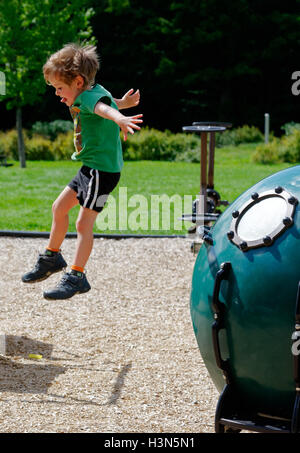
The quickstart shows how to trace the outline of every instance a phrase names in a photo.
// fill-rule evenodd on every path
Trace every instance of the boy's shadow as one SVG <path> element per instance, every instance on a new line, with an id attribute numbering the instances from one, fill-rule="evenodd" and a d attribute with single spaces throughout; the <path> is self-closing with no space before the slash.
<path id="1" fill-rule="evenodd" d="M 41 342 L 25 337 L 21 337 L 10 335 L 5 335 L 5 355 L 0 355 L 0 392 L 32 393 L 36 394 L 47 393 L 48 389 L 57 376 L 65 372 L 67 369 L 57 365 L 45 364 L 38 360 L 34 360 L 30 363 L 19 363 L 9 358 L 9 356 L 28 359 L 28 354 L 40 354 L 46 359 L 50 359 L 52 353 L 53 345 Z"/>

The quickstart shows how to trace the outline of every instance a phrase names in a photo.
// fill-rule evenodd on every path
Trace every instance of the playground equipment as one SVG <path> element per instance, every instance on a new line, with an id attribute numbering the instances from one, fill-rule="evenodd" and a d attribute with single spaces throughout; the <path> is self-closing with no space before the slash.
<path id="1" fill-rule="evenodd" d="M 9 167 L 14 165 L 11 163 L 7 163 L 7 158 L 5 154 L 6 153 L 0 152 L 0 166 Z"/>
<path id="2" fill-rule="evenodd" d="M 213 222 L 215 222 L 220 214 L 218 208 L 222 205 L 228 206 L 229 202 L 225 200 L 221 200 L 220 194 L 214 188 L 214 171 L 215 149 L 216 140 L 215 136 L 217 132 L 223 132 L 228 128 L 232 127 L 232 124 L 227 122 L 217 122 L 194 122 L 192 126 L 185 126 L 182 128 L 184 132 L 200 135 L 201 141 L 200 170 L 200 197 L 193 202 L 192 214 L 183 214 L 182 220 L 189 221 L 195 224 L 189 230 L 190 235 L 195 233 L 195 240 L 192 244 L 192 251 L 197 252 L 199 249 L 206 232 Z M 208 141 L 209 143 L 209 154 L 207 150 Z"/>
<path id="3" fill-rule="evenodd" d="M 300 221 L 298 201 L 300 197 L 300 166 L 294 166 L 264 179 L 242 194 L 224 211 L 209 231 L 209 241 L 204 241 L 196 260 L 193 273 L 190 306 L 194 331 L 203 360 L 216 387 L 221 393 L 215 413 L 215 432 L 238 432 L 243 429 L 260 432 L 300 432 L 300 273 Z"/>

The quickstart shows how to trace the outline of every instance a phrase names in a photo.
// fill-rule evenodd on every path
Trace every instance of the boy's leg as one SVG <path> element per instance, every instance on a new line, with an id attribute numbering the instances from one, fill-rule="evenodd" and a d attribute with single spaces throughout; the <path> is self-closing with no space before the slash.
<path id="1" fill-rule="evenodd" d="M 77 239 L 75 255 L 73 263 L 73 266 L 84 269 L 87 262 L 91 253 L 93 245 L 93 229 L 96 218 L 99 213 L 95 211 L 81 206 L 77 220 L 76 225 L 77 235 Z"/>
<path id="2" fill-rule="evenodd" d="M 120 178 L 120 173 L 109 173 L 83 166 L 78 173 L 76 178 L 71 182 L 69 186 L 77 191 L 77 197 L 81 206 L 76 224 L 77 236 L 76 250 L 71 272 L 64 275 L 58 285 L 51 290 L 44 292 L 44 297 L 51 300 L 60 299 L 67 299 L 76 294 L 85 293 L 91 289 L 84 272 L 84 268 L 88 260 L 92 250 L 93 242 L 93 227 L 98 214 L 103 208 L 108 196 L 116 186 Z M 51 242 L 48 247 L 57 246 L 57 243 Z"/>
<path id="3" fill-rule="evenodd" d="M 79 203 L 78 199 L 76 198 L 77 194 L 74 190 L 67 186 L 58 197 L 53 204 L 52 209 L 53 217 L 52 224 L 48 246 L 47 248 L 51 250 L 59 250 L 62 243 L 68 230 L 69 222 L 69 216 L 68 214 L 71 208 L 72 208 Z"/>
<path id="4" fill-rule="evenodd" d="M 66 187 L 60 195 L 55 201 L 52 208 L 53 212 L 53 219 L 49 242 L 44 254 L 40 254 L 36 263 L 33 269 L 22 276 L 22 281 L 25 283 L 35 283 L 44 280 L 54 273 L 58 272 L 67 267 L 67 264 L 59 251 L 67 231 L 69 222 L 68 215 L 68 211 L 79 202 L 76 198 L 76 192 L 69 187 Z"/>
<path id="5" fill-rule="evenodd" d="M 71 272 L 64 275 L 58 286 L 48 291 L 44 291 L 44 297 L 51 300 L 56 299 L 67 299 L 76 294 L 88 292 L 91 288 L 84 273 L 84 268 L 88 260 L 92 250 L 93 244 L 93 228 L 98 212 L 81 206 L 79 214 L 76 222 L 77 236 L 76 251 Z"/>

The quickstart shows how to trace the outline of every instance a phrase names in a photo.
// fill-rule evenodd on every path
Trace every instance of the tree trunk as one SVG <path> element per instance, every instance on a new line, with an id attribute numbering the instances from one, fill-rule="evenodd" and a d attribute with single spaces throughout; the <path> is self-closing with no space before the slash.
<path id="1" fill-rule="evenodd" d="M 26 166 L 25 153 L 24 140 L 22 128 L 22 111 L 20 107 L 17 107 L 16 114 L 16 125 L 18 137 L 18 151 L 20 164 L 21 168 L 25 168 Z"/>

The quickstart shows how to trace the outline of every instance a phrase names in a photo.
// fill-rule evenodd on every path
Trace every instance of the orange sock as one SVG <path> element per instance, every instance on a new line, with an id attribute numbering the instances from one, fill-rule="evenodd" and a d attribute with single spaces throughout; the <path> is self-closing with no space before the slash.
<path id="1" fill-rule="evenodd" d="M 55 249 L 48 247 L 46 247 L 46 249 L 52 252 L 58 252 L 61 250 L 59 249 Z"/>
<path id="2" fill-rule="evenodd" d="M 77 266 L 73 265 L 71 266 L 71 270 L 78 271 L 78 272 L 82 272 L 82 273 L 84 272 L 84 268 L 82 267 Z"/>

